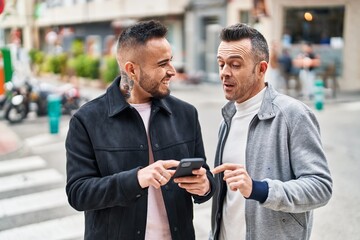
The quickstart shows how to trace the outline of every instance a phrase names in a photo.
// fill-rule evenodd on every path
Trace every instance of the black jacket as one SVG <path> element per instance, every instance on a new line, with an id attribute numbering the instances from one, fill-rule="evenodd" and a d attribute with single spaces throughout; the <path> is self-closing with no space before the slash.
<path id="1" fill-rule="evenodd" d="M 77 210 L 85 212 L 85 239 L 89 240 L 116 239 L 126 240 L 137 239 L 144 239 L 145 233 L 147 213 L 147 189 L 141 189 L 137 179 L 137 172 L 140 167 L 148 166 L 149 160 L 149 149 L 146 132 L 141 118 L 137 111 L 126 102 L 119 89 L 120 78 L 117 78 L 104 95 L 97 98 L 80 108 L 70 121 L 69 129 L 66 141 L 67 161 L 67 181 L 66 190 L 70 205 Z M 149 133 L 151 141 L 154 160 L 180 159 L 190 157 L 205 157 L 201 132 L 196 109 L 191 105 L 171 96 L 161 99 L 153 99 L 149 127 Z M 166 185 L 161 188 L 168 216 L 172 240 L 195 239 L 193 223 L 193 211 L 192 196 L 196 203 L 202 203 L 210 199 L 214 191 L 214 180 L 207 164 L 205 166 L 212 190 L 206 197 L 193 196 L 176 185 L 172 180 Z"/>

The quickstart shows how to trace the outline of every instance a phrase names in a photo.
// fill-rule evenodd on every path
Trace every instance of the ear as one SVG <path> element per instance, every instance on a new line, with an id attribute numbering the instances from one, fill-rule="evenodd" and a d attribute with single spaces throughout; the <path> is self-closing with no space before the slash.
<path id="1" fill-rule="evenodd" d="M 261 61 L 259 64 L 259 74 L 263 75 L 264 76 L 268 67 L 268 63 L 265 61 Z"/>
<path id="2" fill-rule="evenodd" d="M 134 63 L 130 61 L 129 61 L 125 63 L 124 68 L 125 71 L 129 77 L 130 78 L 134 80 L 136 80 L 136 73 L 135 71 L 136 67 L 135 63 Z"/>

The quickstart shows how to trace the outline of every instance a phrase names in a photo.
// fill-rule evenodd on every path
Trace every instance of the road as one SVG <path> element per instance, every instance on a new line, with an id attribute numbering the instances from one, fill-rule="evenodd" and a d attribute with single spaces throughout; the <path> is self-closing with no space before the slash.
<path id="1" fill-rule="evenodd" d="M 9 126 L 25 143 L 22 151 L 8 159 L 0 161 L 0 239 L 9 240 L 38 240 L 62 239 L 71 240 L 82 239 L 83 227 L 83 220 L 82 213 L 77 212 L 68 206 L 64 190 L 65 182 L 65 155 L 64 142 L 68 126 L 69 116 L 62 116 L 59 134 L 49 135 L 47 117 L 38 118 L 34 115 L 22 123 Z M 315 218 L 312 238 L 317 240 L 360 239 L 360 231 L 358 227 L 360 220 L 360 207 L 357 200 L 360 199 L 360 189 L 358 185 L 360 181 L 360 147 L 360 97 L 356 101 L 327 104 L 322 112 L 316 112 L 321 128 L 323 144 L 325 148 L 334 182 L 334 191 L 332 199 L 326 206 L 315 210 Z M 173 94 L 178 97 L 194 104 L 199 112 L 208 164 L 212 167 L 216 144 L 217 130 L 221 119 L 220 108 L 225 102 L 219 85 L 174 86 Z M 210 201 L 204 204 L 195 206 L 194 221 L 197 239 L 206 240 L 210 227 Z M 100 94 L 103 90 L 90 92 L 94 96 Z"/>
<path id="2" fill-rule="evenodd" d="M 60 133 L 56 135 L 49 134 L 48 128 L 47 117 L 38 117 L 31 115 L 22 124 L 11 125 L 12 130 L 24 141 L 24 146 L 18 154 L 11 159 L 0 161 L 0 239 L 8 240 L 17 239 L 21 240 L 32 239 L 82 239 L 83 229 L 83 216 L 68 206 L 64 188 L 65 184 L 65 159 L 64 138 L 66 133 L 69 116 L 62 116 Z"/>

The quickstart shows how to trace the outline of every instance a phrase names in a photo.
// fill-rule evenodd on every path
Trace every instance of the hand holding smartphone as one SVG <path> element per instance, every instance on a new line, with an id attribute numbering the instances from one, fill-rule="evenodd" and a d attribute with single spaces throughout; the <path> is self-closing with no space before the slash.
<path id="1" fill-rule="evenodd" d="M 187 176 L 193 176 L 192 171 L 196 169 L 200 169 L 204 163 L 204 159 L 202 158 L 184 158 L 183 160 L 182 158 L 173 176 L 173 178 L 175 178 Z"/>

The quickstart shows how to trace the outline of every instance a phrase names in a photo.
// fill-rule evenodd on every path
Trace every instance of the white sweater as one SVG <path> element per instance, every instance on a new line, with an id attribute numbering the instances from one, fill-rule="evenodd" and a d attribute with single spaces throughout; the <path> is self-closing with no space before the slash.
<path id="1" fill-rule="evenodd" d="M 242 103 L 234 103 L 237 111 L 232 119 L 230 131 L 225 144 L 223 155 L 223 163 L 245 164 L 245 152 L 248 133 L 248 128 L 251 121 L 258 112 L 260 108 L 265 91 L 265 88 L 255 96 Z M 245 200 L 239 191 L 233 192 L 228 186 L 226 197 L 224 201 L 223 214 L 220 231 L 220 240 L 238 240 L 245 239 L 246 228 L 245 219 Z"/>

